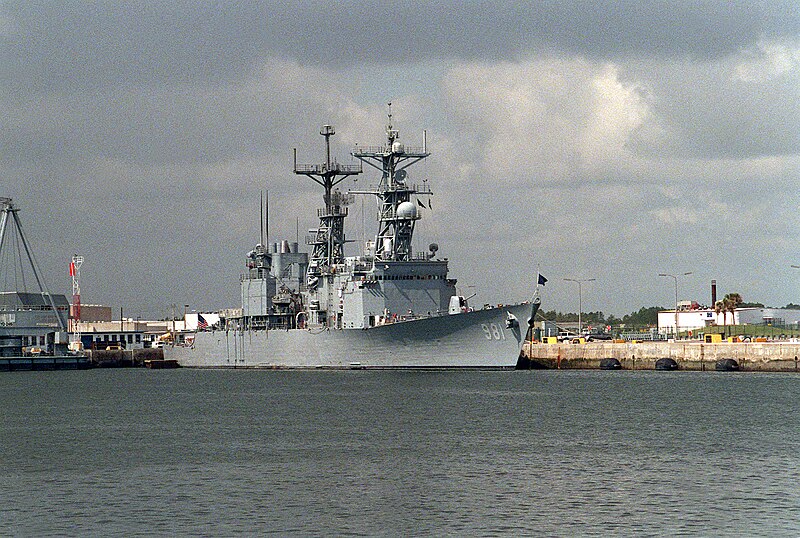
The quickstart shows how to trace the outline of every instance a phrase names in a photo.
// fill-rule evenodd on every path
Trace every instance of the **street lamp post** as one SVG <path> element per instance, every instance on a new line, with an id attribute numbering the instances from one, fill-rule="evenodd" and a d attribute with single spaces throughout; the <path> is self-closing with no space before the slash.
<path id="1" fill-rule="evenodd" d="M 580 336 L 582 333 L 582 321 L 581 317 L 582 313 L 582 283 L 587 282 L 591 282 L 596 280 L 595 278 L 587 279 L 578 279 L 564 278 L 565 282 L 566 281 L 574 282 L 578 284 L 579 294 L 579 330 L 578 335 Z"/>
<path id="2" fill-rule="evenodd" d="M 678 337 L 678 296 L 677 279 L 677 275 L 668 274 L 664 273 L 661 273 L 657 276 L 664 277 L 669 277 L 673 278 L 675 287 L 675 341 Z M 693 272 L 686 272 L 679 276 L 684 276 L 691 275 Z"/>
<path id="3" fill-rule="evenodd" d="M 793 264 L 792 263 L 791 268 L 800 269 L 800 265 Z"/>

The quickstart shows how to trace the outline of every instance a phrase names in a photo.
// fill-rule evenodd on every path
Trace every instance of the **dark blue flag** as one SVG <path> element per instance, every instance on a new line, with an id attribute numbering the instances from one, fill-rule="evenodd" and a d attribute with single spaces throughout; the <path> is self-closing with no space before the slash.
<path id="1" fill-rule="evenodd" d="M 538 284 L 536 285 L 540 285 L 544 286 L 547 281 L 547 280 L 543 275 L 539 274 L 538 277 Z"/>

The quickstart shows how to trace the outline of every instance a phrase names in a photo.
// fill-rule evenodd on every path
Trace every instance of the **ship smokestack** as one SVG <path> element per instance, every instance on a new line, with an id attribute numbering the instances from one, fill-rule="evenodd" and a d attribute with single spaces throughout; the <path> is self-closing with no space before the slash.
<path id="1" fill-rule="evenodd" d="M 711 282 L 711 307 L 713 308 L 716 303 L 717 299 L 717 286 L 716 279 L 712 279 Z"/>

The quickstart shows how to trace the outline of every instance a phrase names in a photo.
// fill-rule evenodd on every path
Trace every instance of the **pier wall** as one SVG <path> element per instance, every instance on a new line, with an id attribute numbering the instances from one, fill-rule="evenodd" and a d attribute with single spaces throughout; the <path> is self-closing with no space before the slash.
<path id="1" fill-rule="evenodd" d="M 145 361 L 157 362 L 159 368 L 172 367 L 163 365 L 163 349 L 135 349 L 131 350 L 88 350 L 85 355 L 51 356 L 44 355 L 7 357 L 0 357 L 0 371 L 73 370 L 83 370 L 98 367 L 145 367 Z"/>
<path id="2" fill-rule="evenodd" d="M 640 370 L 653 370 L 658 359 L 669 358 L 677 362 L 679 369 L 688 370 L 714 370 L 718 360 L 735 359 L 741 371 L 773 371 L 778 372 L 799 371 L 800 343 L 761 342 L 757 343 L 707 343 L 688 341 L 684 342 L 649 342 L 627 343 L 595 342 L 580 344 L 561 343 L 557 344 L 525 343 L 520 355 L 522 365 L 528 360 L 531 368 L 598 369 L 602 359 L 615 359 L 619 361 L 623 369 Z"/>
<path id="3" fill-rule="evenodd" d="M 0 372 L 7 371 L 29 371 L 52 370 L 83 370 L 91 368 L 92 364 L 86 356 L 40 356 L 0 357 Z"/>
<path id="4" fill-rule="evenodd" d="M 143 367 L 145 360 L 163 360 L 163 349 L 155 348 L 146 348 L 144 349 L 118 350 L 91 350 L 87 351 L 93 365 L 97 367 Z"/>

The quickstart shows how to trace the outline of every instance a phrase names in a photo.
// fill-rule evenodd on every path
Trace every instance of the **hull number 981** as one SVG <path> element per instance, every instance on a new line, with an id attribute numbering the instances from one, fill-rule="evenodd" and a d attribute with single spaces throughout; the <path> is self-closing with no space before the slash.
<path id="1" fill-rule="evenodd" d="M 487 324 L 483 323 L 481 327 L 487 340 L 505 340 L 506 338 L 503 327 L 495 323 Z"/>

